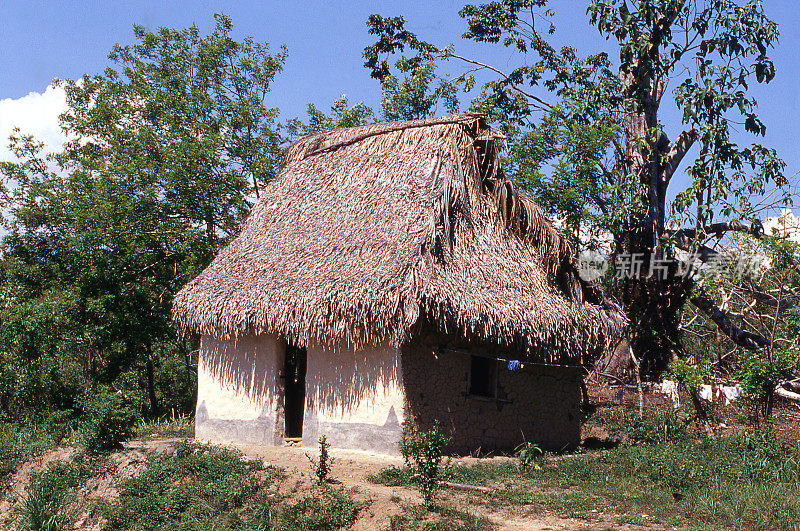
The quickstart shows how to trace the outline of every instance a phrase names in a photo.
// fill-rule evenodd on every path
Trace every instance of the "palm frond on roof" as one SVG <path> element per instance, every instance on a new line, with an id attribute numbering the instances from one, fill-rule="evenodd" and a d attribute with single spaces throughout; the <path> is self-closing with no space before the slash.
<path id="1" fill-rule="evenodd" d="M 447 332 L 456 330 L 466 337 L 521 346 L 532 359 L 555 363 L 584 363 L 621 331 L 622 318 L 616 307 L 599 299 L 596 291 L 577 277 L 570 246 L 539 209 L 500 172 L 496 136 L 480 115 L 465 114 L 417 121 L 380 124 L 324 132 L 302 138 L 285 151 L 278 177 L 267 187 L 245 223 L 241 234 L 213 260 L 206 270 L 175 295 L 173 317 L 181 330 L 231 339 L 247 333 L 278 333 L 297 343 L 349 344 L 355 347 L 387 341 L 402 342 L 422 316 Z"/>

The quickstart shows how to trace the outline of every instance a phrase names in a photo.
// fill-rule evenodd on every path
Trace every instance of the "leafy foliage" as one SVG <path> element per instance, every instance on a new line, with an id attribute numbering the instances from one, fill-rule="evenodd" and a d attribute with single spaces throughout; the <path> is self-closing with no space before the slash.
<path id="1" fill-rule="evenodd" d="M 170 302 L 179 288 L 203 269 L 219 249 L 235 234 L 261 188 L 275 174 L 282 140 L 276 120 L 278 110 L 265 105 L 272 81 L 284 64 L 286 50 L 270 55 L 268 46 L 249 39 L 233 40 L 231 19 L 219 14 L 214 31 L 203 36 L 197 28 L 149 30 L 134 26 L 135 45 L 115 46 L 109 56 L 112 65 L 101 74 L 63 82 L 68 108 L 60 122 L 69 141 L 57 155 L 43 155 L 41 142 L 16 132 L 11 147 L 20 162 L 2 163 L 4 212 L 8 215 L 0 265 L 0 406 L 13 419 L 39 408 L 78 410 L 85 391 L 101 385 L 128 392 L 145 407 L 143 413 L 155 416 L 164 411 L 192 412 L 196 393 L 196 340 L 178 340 L 170 319 Z"/>
<path id="2" fill-rule="evenodd" d="M 619 50 L 618 58 L 602 53 L 581 56 L 574 47 L 555 48 L 547 37 L 555 32 L 555 5 L 544 0 L 500 0 L 463 6 L 459 13 L 468 28 L 461 38 L 506 48 L 511 58 L 504 69 L 458 53 L 453 45 L 437 46 L 406 29 L 405 18 L 372 15 L 366 24 L 377 41 L 364 50 L 365 65 L 381 83 L 410 71 L 412 75 L 430 63 L 455 65 L 457 76 L 426 77 L 426 100 L 411 97 L 412 89 L 392 101 L 413 116 L 428 115 L 436 101 L 448 102 L 455 87 L 470 101 L 470 109 L 486 113 L 507 134 L 510 156 L 505 171 L 549 213 L 555 216 L 576 245 L 604 246 L 607 253 L 640 253 L 646 271 L 652 257 L 674 263 L 675 247 L 696 249 L 712 237 L 705 228 L 720 217 L 753 220 L 766 208 L 759 200 L 770 186 L 778 189 L 779 202 L 788 200 L 783 162 L 775 151 L 758 143 L 747 145 L 734 138 L 733 124 L 743 122 L 747 133 L 763 136 L 766 126 L 759 118 L 751 84 L 770 82 L 776 71 L 768 53 L 777 44 L 778 30 L 759 1 L 705 0 L 701 2 L 638 0 L 591 0 L 587 8 L 588 21 Z M 645 372 L 662 372 L 674 353 L 681 353 L 680 312 L 689 297 L 692 282 L 674 278 L 668 281 L 635 275 L 612 284 L 634 325 L 631 345 Z M 689 184 L 682 190 L 670 191 L 673 178 L 693 148 L 697 152 L 688 168 Z M 671 125 L 663 122 L 661 108 L 670 93 L 681 118 Z M 679 223 L 701 229 L 683 233 L 680 243 L 672 238 Z M 682 128 L 682 132 L 671 140 L 665 131 Z"/>
<path id="3" fill-rule="evenodd" d="M 366 125 L 374 120 L 374 111 L 362 102 L 351 105 L 347 97 L 343 95 L 332 104 L 330 114 L 326 114 L 313 104 L 309 104 L 307 110 L 307 119 L 305 123 L 299 119 L 290 120 L 286 127 L 288 132 L 295 135 L 300 134 L 306 135 L 328 130 Z"/>
<path id="4" fill-rule="evenodd" d="M 700 363 L 691 364 L 682 359 L 676 359 L 671 363 L 668 371 L 665 375 L 665 379 L 671 379 L 677 382 L 690 392 L 697 392 L 710 376 L 710 372 L 707 366 L 702 365 L 705 360 L 700 360 Z"/>
<path id="5" fill-rule="evenodd" d="M 131 404 L 120 394 L 101 393 L 95 396 L 91 397 L 87 405 L 84 433 L 84 443 L 87 453 L 95 454 L 121 448 L 123 442 L 132 437 L 138 416 Z"/>
<path id="6" fill-rule="evenodd" d="M 790 378 L 795 370 L 800 366 L 800 350 L 796 347 L 793 348 L 779 348 L 770 352 L 762 350 L 746 351 L 742 353 L 739 360 L 740 366 L 737 374 L 745 395 L 753 399 L 762 405 L 764 416 L 768 418 L 771 414 L 771 407 L 774 393 L 779 383 Z"/>
<path id="7" fill-rule="evenodd" d="M 412 422 L 404 426 L 404 435 L 401 445 L 401 453 L 410 465 L 417 483 L 423 495 L 425 502 L 429 507 L 433 506 L 434 497 L 440 487 L 441 473 L 441 467 L 444 449 L 450 443 L 450 438 L 441 433 L 437 420 L 429 430 L 421 431 Z"/>

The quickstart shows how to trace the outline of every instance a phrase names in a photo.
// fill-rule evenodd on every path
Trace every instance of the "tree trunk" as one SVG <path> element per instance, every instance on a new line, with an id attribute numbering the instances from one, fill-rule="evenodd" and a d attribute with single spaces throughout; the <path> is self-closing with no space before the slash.
<path id="1" fill-rule="evenodd" d="M 146 355 L 146 373 L 148 393 L 151 414 L 157 417 L 159 408 L 155 388 L 154 365 L 152 355 L 152 350 L 151 345 L 147 344 L 145 345 Z"/>
<path id="2" fill-rule="evenodd" d="M 677 275 L 677 264 L 669 261 L 659 243 L 664 230 L 667 189 L 673 166 L 682 155 L 681 151 L 687 149 L 685 138 L 680 138 L 671 145 L 663 135 L 654 141 L 659 125 L 657 116 L 663 85 L 652 73 L 646 63 L 629 65 L 620 70 L 619 76 L 625 88 L 624 127 L 627 159 L 625 165 L 628 176 L 641 186 L 642 209 L 632 217 L 618 252 L 626 255 L 624 266 L 632 265 L 628 270 L 617 271 L 623 275 L 622 302 L 631 323 L 631 346 L 634 357 L 640 361 L 640 376 L 655 378 L 665 370 L 672 359 L 681 351 L 679 328 L 682 308 L 688 296 L 690 285 L 686 279 Z M 681 154 L 672 156 L 672 152 Z"/>
<path id="3" fill-rule="evenodd" d="M 196 392 L 196 382 L 197 380 L 196 375 L 192 370 L 192 365 L 191 361 L 192 352 L 189 344 L 184 344 L 185 349 L 184 362 L 185 360 L 186 379 L 185 390 L 192 406 L 196 406 L 197 397 Z"/>

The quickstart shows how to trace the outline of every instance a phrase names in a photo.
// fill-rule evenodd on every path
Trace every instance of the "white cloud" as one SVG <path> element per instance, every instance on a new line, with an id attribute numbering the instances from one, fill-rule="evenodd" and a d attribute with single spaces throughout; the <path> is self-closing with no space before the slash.
<path id="1" fill-rule="evenodd" d="M 765 234 L 778 236 L 787 238 L 796 243 L 800 243 L 800 216 L 796 216 L 791 210 L 784 208 L 778 216 L 767 218 L 763 221 L 763 226 Z"/>
<path id="2" fill-rule="evenodd" d="M 43 93 L 31 92 L 27 95 L 16 99 L 0 99 L 0 161 L 11 161 L 15 158 L 8 148 L 8 138 L 14 127 L 19 127 L 23 134 L 31 134 L 45 143 L 45 149 L 50 152 L 57 151 L 65 140 L 58 123 L 58 116 L 66 110 L 66 98 L 63 88 L 49 85 Z"/>

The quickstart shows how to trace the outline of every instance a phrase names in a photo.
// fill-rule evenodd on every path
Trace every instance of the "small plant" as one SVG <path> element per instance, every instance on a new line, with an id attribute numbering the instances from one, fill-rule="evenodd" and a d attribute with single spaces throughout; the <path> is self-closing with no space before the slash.
<path id="1" fill-rule="evenodd" d="M 313 466 L 315 474 L 319 483 L 323 484 L 329 481 L 328 476 L 331 470 L 335 458 L 329 455 L 330 446 L 325 435 L 322 435 L 318 441 L 320 449 L 319 450 L 319 458 L 315 459 L 306 453 L 306 455 Z"/>
<path id="2" fill-rule="evenodd" d="M 444 449 L 451 440 L 440 431 L 438 421 L 435 421 L 433 427 L 426 431 L 420 431 L 414 424 L 404 426 L 403 437 L 401 441 L 401 452 L 409 464 L 414 474 L 413 476 L 418 484 L 428 508 L 432 508 L 435 494 L 440 487 L 440 472 Z"/>
<path id="3" fill-rule="evenodd" d="M 544 452 L 539 446 L 531 442 L 526 442 L 517 447 L 516 457 L 519 461 L 520 467 L 524 470 L 531 468 L 533 466 L 538 466 L 537 461 L 539 459 L 543 456 Z"/>
<path id="4" fill-rule="evenodd" d="M 122 447 L 122 443 L 132 437 L 137 419 L 137 414 L 125 398 L 119 393 L 100 393 L 91 399 L 86 407 L 87 419 L 84 435 L 84 444 L 87 452 L 95 454 L 120 448 Z"/>
<path id="5" fill-rule="evenodd" d="M 21 509 L 22 516 L 21 527 L 27 531 L 65 531 L 70 528 L 70 523 L 68 517 L 63 514 L 63 501 L 60 499 L 53 499 L 40 485 L 28 490 L 28 491 Z"/>

